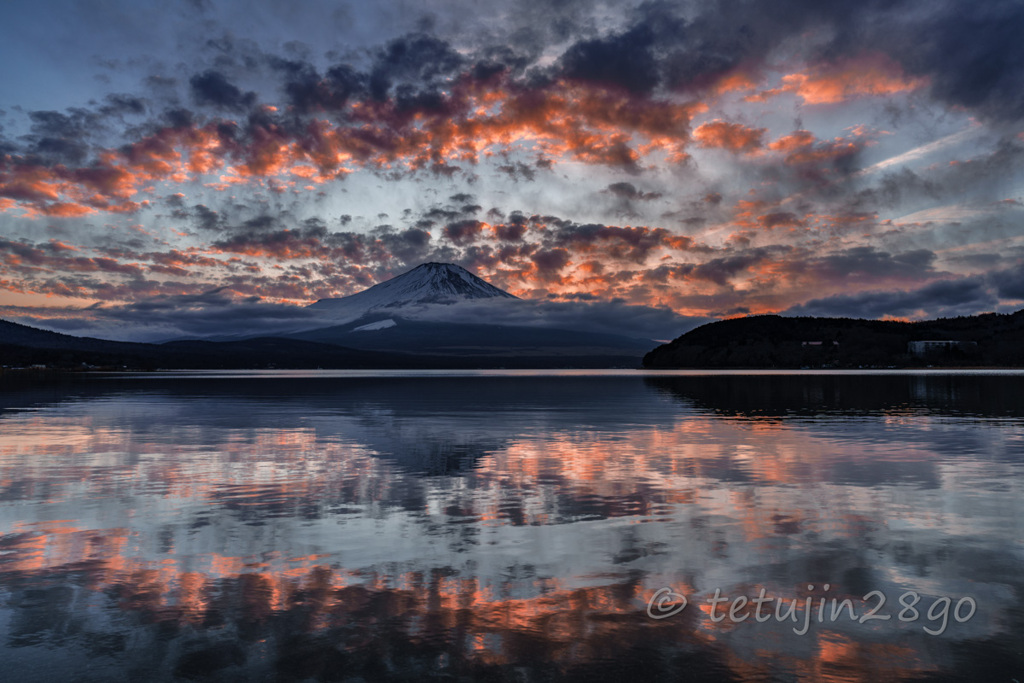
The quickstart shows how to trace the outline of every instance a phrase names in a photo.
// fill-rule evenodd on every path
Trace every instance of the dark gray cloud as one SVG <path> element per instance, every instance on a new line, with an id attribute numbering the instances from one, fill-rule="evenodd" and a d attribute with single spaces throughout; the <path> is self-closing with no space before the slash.
<path id="1" fill-rule="evenodd" d="M 369 75 L 369 89 L 372 96 L 379 100 L 386 99 L 393 84 L 412 85 L 412 89 L 404 92 L 410 108 L 418 97 L 427 97 L 433 93 L 424 93 L 418 88 L 434 86 L 439 80 L 450 76 L 464 64 L 464 58 L 445 41 L 429 34 L 419 33 L 396 38 L 378 51 Z"/>
<path id="2" fill-rule="evenodd" d="M 530 259 L 536 267 L 539 275 L 542 279 L 553 279 L 557 277 L 559 272 L 563 268 L 568 264 L 571 258 L 571 254 L 567 249 L 560 248 L 546 249 L 540 250 L 531 255 Z"/>
<path id="3" fill-rule="evenodd" d="M 483 225 L 480 221 L 474 220 L 464 220 L 447 224 L 443 230 L 443 235 L 453 243 L 458 246 L 463 246 L 474 243 L 482 231 Z"/>
<path id="4" fill-rule="evenodd" d="M 115 306 L 96 305 L 83 310 L 74 318 L 53 318 L 43 321 L 32 318 L 20 318 L 23 323 L 77 335 L 137 341 L 160 341 L 183 337 L 229 337 L 237 335 L 268 335 L 293 331 L 316 324 L 316 317 L 303 307 L 262 302 L 258 296 L 242 296 L 225 288 L 219 288 L 194 295 L 163 296 L 148 298 L 130 304 Z"/>
<path id="5" fill-rule="evenodd" d="M 728 286 L 731 279 L 740 273 L 748 270 L 758 264 L 773 258 L 775 250 L 766 248 L 748 250 L 748 252 L 725 257 L 715 258 L 695 266 L 690 266 L 686 269 L 693 278 L 709 281 L 720 286 Z"/>
<path id="6" fill-rule="evenodd" d="M 521 180 L 530 182 L 535 180 L 537 169 L 518 161 L 507 164 L 499 165 L 496 169 L 505 174 L 514 181 L 517 182 Z"/>
<path id="7" fill-rule="evenodd" d="M 873 291 L 815 299 L 786 310 L 782 315 L 802 315 L 875 319 L 888 315 L 897 316 L 917 316 L 922 310 L 927 318 L 950 317 L 961 315 L 973 315 L 983 311 L 993 311 L 998 305 L 998 301 L 988 287 L 985 278 L 980 275 L 956 279 L 939 281 L 911 291 Z"/>
<path id="8" fill-rule="evenodd" d="M 790 39 L 812 32 L 820 37 L 809 57 L 812 64 L 834 63 L 872 51 L 890 55 L 911 75 L 928 77 L 931 94 L 940 101 L 972 110 L 992 120 L 1013 121 L 1024 117 L 1024 43 L 1017 38 L 1024 30 L 1024 6 L 1016 0 L 995 0 L 981 4 L 960 0 L 869 0 L 857 3 L 811 0 L 780 0 L 769 3 L 723 0 L 693 5 L 673 2 L 645 2 L 635 9 L 626 28 L 580 39 L 566 50 L 557 64 L 558 75 L 624 89 L 640 96 L 660 88 L 687 90 L 706 87 L 742 65 L 758 68 L 772 51 Z"/>
<path id="9" fill-rule="evenodd" d="M 628 200 L 653 200 L 662 197 L 661 193 L 653 192 L 644 192 L 636 188 L 633 184 L 626 182 L 618 182 L 609 185 L 605 190 L 620 198 Z"/>
<path id="10" fill-rule="evenodd" d="M 96 112 L 80 108 L 71 108 L 65 113 L 54 111 L 35 111 L 28 114 L 31 121 L 31 133 L 22 139 L 28 143 L 23 153 L 30 157 L 36 157 L 47 163 L 61 163 L 77 165 L 84 163 L 88 158 L 91 148 L 91 142 L 101 125 L 102 117 Z"/>
<path id="11" fill-rule="evenodd" d="M 230 111 L 244 111 L 250 108 L 256 101 L 256 94 L 252 92 L 245 93 L 229 81 L 225 75 L 215 70 L 208 70 L 202 73 L 192 76 L 189 82 L 192 95 L 197 104 L 204 106 L 211 106 Z"/>
<path id="12" fill-rule="evenodd" d="M 146 102 L 143 98 L 129 94 L 113 94 L 105 96 L 103 104 L 100 107 L 99 111 L 102 115 L 109 116 L 117 116 L 132 115 L 141 116 L 147 112 L 147 106 Z"/>
<path id="13" fill-rule="evenodd" d="M 929 76 L 931 93 L 939 100 L 975 111 L 987 118 L 1004 121 L 1024 119 L 1024 42 L 1019 39 L 1024 30 L 1024 5 L 1016 0 L 992 0 L 982 3 L 946 0 L 916 7 L 927 10 L 894 25 L 879 24 L 874 45 L 895 56 L 911 73 Z M 917 39 L 900 41 L 899 31 L 906 35 L 912 27 Z"/>
<path id="14" fill-rule="evenodd" d="M 653 53 L 656 36 L 651 26 L 646 22 L 641 22 L 625 31 L 600 38 L 580 41 L 569 47 L 562 56 L 560 65 L 561 75 L 572 80 L 580 80 L 620 88 L 635 94 L 649 94 L 659 83 L 658 62 Z"/>
<path id="15" fill-rule="evenodd" d="M 210 231 L 216 231 L 224 228 L 224 219 L 220 213 L 202 204 L 192 206 L 192 215 L 197 227 L 203 230 Z"/>
<path id="16" fill-rule="evenodd" d="M 847 199 L 847 203 L 853 210 L 867 208 L 875 210 L 882 209 L 890 209 L 925 200 L 932 202 L 940 198 L 945 190 L 936 179 L 925 178 L 908 168 L 904 168 L 897 171 L 885 173 L 872 187 L 861 190 Z"/>
<path id="17" fill-rule="evenodd" d="M 828 282 L 870 283 L 881 278 L 892 278 L 921 281 L 936 274 L 933 267 L 936 257 L 934 253 L 925 249 L 912 250 L 904 252 L 892 253 L 868 246 L 851 248 L 797 262 L 792 266 L 793 270 L 805 270 L 814 274 L 821 280 Z"/>
<path id="18" fill-rule="evenodd" d="M 1015 300 L 1024 300 L 1024 264 L 1020 264 L 1018 267 L 995 272 L 989 275 L 989 279 L 996 288 L 998 294 L 1001 298 Z"/>
<path id="19" fill-rule="evenodd" d="M 274 60 L 274 64 L 281 73 L 283 81 L 282 87 L 290 105 L 296 113 L 303 115 L 321 111 L 326 112 L 341 111 L 352 97 L 365 93 L 368 83 L 368 77 L 347 64 L 339 64 L 328 69 L 324 75 L 319 74 L 314 66 L 308 63 L 289 60 Z"/>

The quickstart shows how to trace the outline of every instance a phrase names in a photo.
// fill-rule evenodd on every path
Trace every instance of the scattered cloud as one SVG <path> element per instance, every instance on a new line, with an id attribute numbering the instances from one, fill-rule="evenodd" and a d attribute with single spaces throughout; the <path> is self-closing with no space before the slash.
<path id="1" fill-rule="evenodd" d="M 1024 251 L 1024 237 L 1017 227 L 1024 156 L 1024 49 L 1017 37 L 1024 11 L 1014 0 L 833 3 L 650 2 L 597 9 L 584 3 L 488 2 L 396 18 L 377 8 L 293 12 L 230 1 L 217 11 L 151 9 L 129 34 L 78 7 L 47 21 L 56 39 L 2 84 L 6 106 L 0 117 L 0 307 L 23 301 L 92 302 L 140 316 L 135 304 L 228 291 L 273 305 L 294 305 L 357 291 L 427 260 L 456 262 L 532 301 L 622 300 L 629 305 L 668 306 L 681 315 L 700 318 L 726 313 L 862 307 L 879 315 L 911 315 L 1012 306 L 1021 292 L 1010 266 Z M 33 78 L 48 85 L 50 59 L 74 75 L 75 87 L 28 88 Z M 939 285 L 984 283 L 966 300 Z M 133 4 L 115 0 L 104 10 L 133 18 Z M 104 81 L 95 77 L 91 54 L 103 54 Z M 244 36 L 235 16 L 250 16 Z"/>

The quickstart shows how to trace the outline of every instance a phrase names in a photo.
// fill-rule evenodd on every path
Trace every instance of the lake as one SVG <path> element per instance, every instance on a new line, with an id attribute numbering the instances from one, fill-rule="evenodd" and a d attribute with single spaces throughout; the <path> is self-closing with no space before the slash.
<path id="1" fill-rule="evenodd" d="M 406 681 L 777 681 L 1024 681 L 1024 373 L 1018 372 L 470 372 L 347 372 L 342 371 L 2 377 L 0 389 L 0 678 L 17 681 L 279 680 Z"/>

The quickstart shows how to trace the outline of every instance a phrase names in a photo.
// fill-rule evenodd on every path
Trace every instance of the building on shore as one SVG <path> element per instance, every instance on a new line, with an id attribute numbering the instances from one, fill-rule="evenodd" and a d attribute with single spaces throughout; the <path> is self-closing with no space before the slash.
<path id="1" fill-rule="evenodd" d="M 948 353 L 954 351 L 958 351 L 966 353 L 971 353 L 976 352 L 978 347 L 977 342 L 969 341 L 945 340 L 923 340 L 908 342 L 908 353 L 915 356 L 921 356 L 935 354 Z"/>

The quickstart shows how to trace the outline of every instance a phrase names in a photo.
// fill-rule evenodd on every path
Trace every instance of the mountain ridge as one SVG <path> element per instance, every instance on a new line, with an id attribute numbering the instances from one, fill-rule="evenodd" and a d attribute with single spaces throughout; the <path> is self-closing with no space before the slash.
<path id="1" fill-rule="evenodd" d="M 985 313 L 979 315 L 911 322 L 844 318 L 806 317 L 786 317 L 775 315 L 751 316 L 718 321 L 698 327 L 652 350 L 644 356 L 643 367 L 653 369 L 692 368 L 799 368 L 810 367 L 843 368 L 873 367 L 988 366 L 1018 367 L 1024 365 L 1024 309 L 1010 314 Z M 907 349 L 910 341 L 945 340 L 968 343 L 945 351 L 914 355 Z"/>
<path id="2" fill-rule="evenodd" d="M 180 338 L 160 343 L 122 342 L 66 335 L 12 323 L 0 324 L 0 349 L 9 364 L 87 365 L 178 368 L 317 367 L 636 367 L 653 341 L 621 334 L 545 324 L 544 318 L 508 322 L 530 303 L 490 284 L 456 264 L 430 262 L 348 297 L 323 299 L 307 308 L 328 313 L 303 329 L 200 338 Z"/>

